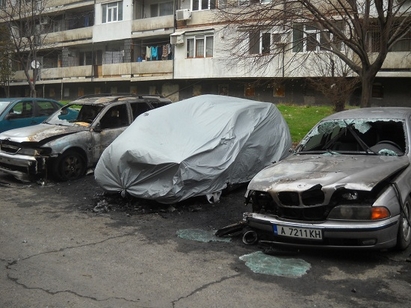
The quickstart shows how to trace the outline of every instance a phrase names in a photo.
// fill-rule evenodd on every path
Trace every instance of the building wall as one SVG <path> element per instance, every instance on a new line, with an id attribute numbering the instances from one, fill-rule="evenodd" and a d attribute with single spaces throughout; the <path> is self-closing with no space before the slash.
<path id="1" fill-rule="evenodd" d="M 306 77 L 331 76 L 331 71 L 322 72 L 318 56 L 290 52 L 291 35 L 285 36 L 284 53 L 280 52 L 277 56 L 245 57 L 238 58 L 232 54 L 248 44 L 248 39 L 234 47 L 232 38 L 236 37 L 238 29 L 221 25 L 215 10 L 192 11 L 188 20 L 175 20 L 175 16 L 171 15 L 147 18 L 151 3 L 158 3 L 158 0 L 147 1 L 124 0 L 123 21 L 107 23 L 102 23 L 102 7 L 107 1 L 97 0 L 95 6 L 91 1 L 65 0 L 53 0 L 49 3 L 72 4 L 66 8 L 87 4 L 89 9 L 92 4 L 95 10 L 94 25 L 84 28 L 48 33 L 46 42 L 50 44 L 48 48 L 60 54 L 62 67 L 40 68 L 41 79 L 37 81 L 38 95 L 67 100 L 86 94 L 117 92 L 124 92 L 158 94 L 169 96 L 175 101 L 201 94 L 223 94 L 276 103 L 309 104 L 331 104 L 321 93 L 307 86 Z M 411 52 L 391 52 L 388 56 L 376 81 L 376 96 L 372 100 L 372 105 L 410 105 Z M 187 57 L 187 39 L 197 36 L 201 37 L 209 34 L 213 35 L 213 57 Z M 172 46 L 172 56 L 162 61 L 147 61 L 137 62 L 137 58 L 142 58 L 146 45 L 163 44 L 175 40 Z M 23 71 L 17 71 L 11 90 L 13 96 L 27 95 L 29 89 Z M 86 52 L 93 53 L 93 63 L 82 63 L 77 57 Z M 106 52 L 122 56 L 114 61 L 104 61 Z M 352 105 L 358 104 L 359 97 L 355 92 L 349 101 Z M 179 9 L 191 7 L 191 1 L 181 1 Z M 336 67 L 343 69 L 344 64 L 338 59 L 334 59 Z M 66 9 L 62 7 L 53 6 L 53 12 Z"/>

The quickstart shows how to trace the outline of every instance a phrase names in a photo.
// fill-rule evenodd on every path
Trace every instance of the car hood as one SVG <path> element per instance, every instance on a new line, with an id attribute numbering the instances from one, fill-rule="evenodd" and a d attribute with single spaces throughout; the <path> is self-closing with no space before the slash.
<path id="1" fill-rule="evenodd" d="M 42 142 L 51 140 L 59 138 L 63 136 L 79 132 L 80 131 L 88 130 L 88 128 L 79 126 L 66 126 L 46 124 L 40 124 L 22 128 L 9 130 L 4 132 L 0 134 L 0 140 L 7 140 L 20 143 L 25 142 Z"/>
<path id="2" fill-rule="evenodd" d="M 305 191 L 315 186 L 320 185 L 323 187 L 343 188 L 369 191 L 380 182 L 395 173 L 407 167 L 410 163 L 407 156 L 388 156 L 366 155 L 324 155 L 294 154 L 283 160 L 260 171 L 250 182 L 248 188 L 249 190 L 270 191 Z"/>

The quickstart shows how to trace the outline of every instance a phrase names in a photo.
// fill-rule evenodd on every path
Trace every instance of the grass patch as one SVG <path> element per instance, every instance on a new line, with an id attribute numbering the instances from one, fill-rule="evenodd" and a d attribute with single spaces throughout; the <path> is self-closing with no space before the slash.
<path id="1" fill-rule="evenodd" d="M 281 112 L 289 127 L 292 139 L 293 144 L 298 143 L 315 124 L 323 118 L 334 113 L 333 106 L 304 106 L 294 105 L 278 104 L 277 107 Z"/>

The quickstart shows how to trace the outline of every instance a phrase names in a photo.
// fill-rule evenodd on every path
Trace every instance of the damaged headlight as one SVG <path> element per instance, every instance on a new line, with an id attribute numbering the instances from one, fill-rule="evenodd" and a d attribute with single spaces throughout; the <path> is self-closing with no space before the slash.
<path id="1" fill-rule="evenodd" d="M 29 147 L 25 148 L 20 148 L 18 152 L 18 154 L 22 155 L 35 156 L 41 156 L 48 155 L 51 153 L 51 149 L 49 148 L 32 148 Z"/>
<path id="2" fill-rule="evenodd" d="M 385 207 L 380 206 L 376 207 L 362 206 L 350 206 L 344 205 L 342 206 L 337 206 L 332 209 L 328 216 L 329 219 L 333 219 L 356 220 L 375 220 L 384 219 L 390 217 L 390 211 Z"/>

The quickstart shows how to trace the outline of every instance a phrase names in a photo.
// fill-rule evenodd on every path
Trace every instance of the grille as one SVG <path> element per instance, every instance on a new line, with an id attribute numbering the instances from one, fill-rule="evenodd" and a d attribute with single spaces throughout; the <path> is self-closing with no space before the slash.
<path id="1" fill-rule="evenodd" d="M 299 220 L 314 221 L 320 221 L 325 219 L 329 213 L 330 207 L 324 203 L 325 197 L 323 191 L 321 190 L 321 186 L 317 186 L 309 190 L 302 192 L 280 192 L 277 194 L 279 202 L 281 203 L 277 204 L 270 194 L 266 192 L 254 191 L 252 197 L 253 212 L 272 214 L 282 218 Z"/>

